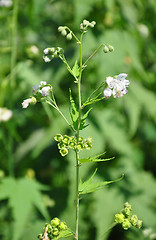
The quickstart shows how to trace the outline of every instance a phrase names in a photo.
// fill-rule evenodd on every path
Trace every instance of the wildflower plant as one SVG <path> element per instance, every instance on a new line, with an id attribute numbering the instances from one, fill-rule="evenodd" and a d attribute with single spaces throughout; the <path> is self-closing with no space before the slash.
<path id="1" fill-rule="evenodd" d="M 93 57 L 96 54 L 102 49 L 104 53 L 110 53 L 114 51 L 114 47 L 108 44 L 102 43 L 84 62 L 82 55 L 82 44 L 84 36 L 90 28 L 94 28 L 96 24 L 95 20 L 91 22 L 84 20 L 80 25 L 80 38 L 75 35 L 72 30 L 65 26 L 60 26 L 58 30 L 62 36 L 69 40 L 74 40 L 79 49 L 79 59 L 76 59 L 74 66 L 70 66 L 65 56 L 64 51 L 61 47 L 48 47 L 44 49 L 43 60 L 47 63 L 54 61 L 54 58 L 60 58 L 65 65 L 67 69 L 74 79 L 74 83 L 77 87 L 78 104 L 73 97 L 72 90 L 69 88 L 70 114 L 71 121 L 69 122 L 66 117 L 61 111 L 56 101 L 55 97 L 54 90 L 51 84 L 47 84 L 45 81 L 41 81 L 39 85 L 33 86 L 32 96 L 22 102 L 22 107 L 26 108 L 30 105 L 39 102 L 45 102 L 58 111 L 72 131 L 72 136 L 64 135 L 60 133 L 56 133 L 54 139 L 57 143 L 59 151 L 62 157 L 67 156 L 70 150 L 75 152 L 75 163 L 73 164 L 76 170 L 75 189 L 75 229 L 73 230 L 69 229 L 64 222 L 61 222 L 58 218 L 54 218 L 51 223 L 45 225 L 43 233 L 39 235 L 39 238 L 45 240 L 57 239 L 71 235 L 78 240 L 79 238 L 79 202 L 83 195 L 94 192 L 111 183 L 121 180 L 123 176 L 118 179 L 109 181 L 95 182 L 93 180 L 96 173 L 97 169 L 89 179 L 84 182 L 80 181 L 80 168 L 87 162 L 99 162 L 111 160 L 113 158 L 106 159 L 102 158 L 103 154 L 83 159 L 80 158 L 80 151 L 92 149 L 92 137 L 88 136 L 85 140 L 79 133 L 87 127 L 86 120 L 92 108 L 92 107 L 86 110 L 86 106 L 90 106 L 97 102 L 112 96 L 116 98 L 122 97 L 128 93 L 128 87 L 130 83 L 127 79 L 127 73 L 121 73 L 113 77 L 109 76 L 90 94 L 84 102 L 82 102 L 82 95 L 81 86 L 83 73 L 86 69 L 89 62 Z M 126 202 L 124 209 L 119 213 L 115 215 L 115 224 L 120 223 L 125 230 L 131 227 L 132 225 L 139 228 L 141 227 L 141 220 L 138 219 L 136 215 L 131 215 L 131 206 Z"/>

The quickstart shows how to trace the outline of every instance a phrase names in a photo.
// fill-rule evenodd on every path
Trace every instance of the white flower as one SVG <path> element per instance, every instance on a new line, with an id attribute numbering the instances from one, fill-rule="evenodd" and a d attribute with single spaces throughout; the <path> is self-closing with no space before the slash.
<path id="1" fill-rule="evenodd" d="M 112 94 L 112 90 L 110 88 L 106 88 L 104 91 L 104 96 L 105 98 L 109 98 Z"/>
<path id="2" fill-rule="evenodd" d="M 0 122 L 4 121 L 5 122 L 9 120 L 12 116 L 12 111 L 6 108 L 0 108 Z"/>
<path id="3" fill-rule="evenodd" d="M 43 52 L 45 53 L 43 54 L 48 54 L 49 53 L 49 49 L 47 48 L 46 49 L 45 48 Z"/>
<path id="4" fill-rule="evenodd" d="M 109 98 L 112 94 L 114 98 L 122 97 L 123 95 L 127 94 L 128 90 L 126 89 L 130 83 L 129 80 L 125 79 L 127 76 L 127 74 L 126 73 L 122 73 L 120 74 L 113 78 L 114 77 L 108 77 L 106 78 L 106 82 L 108 86 L 104 91 L 104 96 L 107 98 Z"/>
<path id="5" fill-rule="evenodd" d="M 40 85 L 46 85 L 47 84 L 46 81 L 42 81 L 41 80 Z"/>
<path id="6" fill-rule="evenodd" d="M 29 98 L 27 99 L 22 102 L 22 106 L 23 108 L 27 108 L 31 102 L 32 104 L 33 102 L 32 98 Z"/>
<path id="7" fill-rule="evenodd" d="M 4 7 L 2 6 L 7 7 L 9 7 L 14 3 L 10 0 L 0 0 L 0 7 Z"/>
<path id="8" fill-rule="evenodd" d="M 48 96 L 51 89 L 49 86 L 46 86 L 44 87 L 40 90 L 39 91 L 42 95 L 43 96 Z"/>
<path id="9" fill-rule="evenodd" d="M 33 93 L 35 93 L 39 90 L 40 86 L 41 85 L 35 85 L 31 88 L 33 88 Z"/>
<path id="10" fill-rule="evenodd" d="M 46 62 L 50 62 L 52 60 L 47 56 L 43 56 L 44 61 Z"/>

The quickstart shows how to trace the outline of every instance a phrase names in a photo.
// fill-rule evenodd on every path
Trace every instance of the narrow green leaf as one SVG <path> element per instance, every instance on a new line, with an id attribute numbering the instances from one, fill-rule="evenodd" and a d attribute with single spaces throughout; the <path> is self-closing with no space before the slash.
<path id="1" fill-rule="evenodd" d="M 104 99 L 106 97 L 104 97 L 97 99 L 95 98 L 91 99 L 85 103 L 84 102 L 84 106 L 86 106 L 100 101 Z"/>
<path id="2" fill-rule="evenodd" d="M 71 89 L 69 89 L 70 95 L 70 102 L 71 106 L 70 111 L 70 115 L 74 129 L 77 130 L 78 126 L 78 124 L 79 112 L 78 112 L 73 98 L 72 97 L 71 93 Z"/>
<path id="3" fill-rule="evenodd" d="M 77 61 L 78 60 L 76 60 L 74 65 L 72 69 L 72 72 L 74 76 L 78 77 L 79 75 L 79 67 Z"/>
<path id="4" fill-rule="evenodd" d="M 81 130 L 88 126 L 89 125 L 85 125 L 85 123 L 89 113 L 92 109 L 91 107 L 86 113 L 82 116 L 80 124 L 80 130 Z"/>
<path id="5" fill-rule="evenodd" d="M 78 160 L 81 162 L 79 163 L 92 162 L 100 162 L 113 160 L 115 157 L 110 158 L 106 159 L 100 158 L 104 153 L 97 155 L 96 156 L 83 159 Z"/>
<path id="6" fill-rule="evenodd" d="M 80 195 L 85 194 L 91 193 L 101 189 L 102 188 L 107 185 L 111 183 L 113 183 L 121 180 L 124 176 L 123 174 L 121 177 L 121 178 L 111 181 L 102 181 L 93 183 L 92 181 L 95 174 L 97 170 L 97 168 L 94 173 L 89 180 L 85 181 L 84 183 L 80 182 L 79 187 L 79 193 Z"/>

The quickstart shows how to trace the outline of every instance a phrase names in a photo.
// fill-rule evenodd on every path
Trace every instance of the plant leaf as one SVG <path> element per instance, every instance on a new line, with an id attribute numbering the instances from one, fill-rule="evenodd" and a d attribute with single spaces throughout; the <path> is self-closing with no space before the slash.
<path id="1" fill-rule="evenodd" d="M 0 200 L 7 199 L 10 201 L 8 203 L 11 208 L 14 221 L 14 230 L 12 238 L 14 240 L 18 240 L 20 237 L 23 231 L 29 215 L 31 211 L 34 206 L 38 209 L 45 218 L 48 219 L 49 217 L 47 210 L 43 202 L 42 197 L 40 190 L 47 190 L 47 187 L 44 186 L 40 184 L 36 181 L 31 179 L 22 178 L 17 180 L 13 178 L 9 177 L 3 179 L 0 185 Z"/>
<path id="2" fill-rule="evenodd" d="M 58 239 L 68 237 L 74 235 L 72 231 L 70 229 L 66 229 L 68 230 L 61 231 L 58 237 L 54 239 Z"/>
<path id="3" fill-rule="evenodd" d="M 76 60 L 74 65 L 72 69 L 72 74 L 76 77 L 80 76 L 79 75 L 79 67 L 77 61 L 78 60 Z"/>
<path id="4" fill-rule="evenodd" d="M 80 163 L 91 162 L 99 162 L 112 160 L 116 157 L 109 158 L 107 159 L 100 158 L 104 153 L 97 155 L 93 157 L 86 158 L 82 159 L 79 159 Z"/>
<path id="5" fill-rule="evenodd" d="M 71 93 L 71 89 L 69 89 L 70 95 L 70 105 L 71 103 L 70 115 L 74 129 L 77 130 L 78 128 L 78 124 L 79 112 L 78 112 L 73 98 L 72 97 Z"/>
<path id="6" fill-rule="evenodd" d="M 91 107 L 81 118 L 80 125 L 80 130 L 81 130 L 88 126 L 89 125 L 85 125 L 85 123 L 89 113 L 92 109 Z"/>
<path id="7" fill-rule="evenodd" d="M 80 182 L 79 187 L 79 193 L 80 195 L 85 194 L 91 193 L 96 191 L 111 183 L 118 181 L 122 179 L 124 175 L 121 176 L 121 178 L 111 181 L 102 181 L 93 183 L 92 180 L 93 182 L 93 178 L 97 170 L 98 169 L 96 169 L 92 176 L 86 181 L 84 183 Z"/>

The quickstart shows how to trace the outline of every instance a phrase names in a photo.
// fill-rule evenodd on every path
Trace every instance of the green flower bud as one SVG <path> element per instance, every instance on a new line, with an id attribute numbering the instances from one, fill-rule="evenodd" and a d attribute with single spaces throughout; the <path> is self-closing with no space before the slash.
<path id="1" fill-rule="evenodd" d="M 108 45 L 109 51 L 112 52 L 114 51 L 114 47 L 110 45 Z"/>
<path id="2" fill-rule="evenodd" d="M 67 34 L 67 32 L 64 28 L 61 32 L 62 36 L 66 36 Z"/>
<path id="3" fill-rule="evenodd" d="M 109 48 L 105 45 L 103 49 L 104 53 L 108 53 L 109 52 Z"/>
<path id="4" fill-rule="evenodd" d="M 142 226 L 142 222 L 143 224 L 142 220 L 138 220 L 135 226 L 135 227 L 140 229 Z"/>
<path id="5" fill-rule="evenodd" d="M 138 217 L 136 215 L 132 215 L 131 219 L 130 220 L 132 225 L 135 226 L 136 226 L 136 225 L 138 221 Z"/>
<path id="6" fill-rule="evenodd" d="M 55 140 L 55 141 L 59 142 L 62 141 L 63 137 L 61 134 L 56 134 L 54 138 Z"/>
<path id="7" fill-rule="evenodd" d="M 58 143 L 58 149 L 61 149 L 65 147 L 65 144 L 63 142 L 59 142 L 61 143 Z"/>
<path id="8" fill-rule="evenodd" d="M 65 28 L 66 27 L 60 26 L 58 28 L 59 33 L 60 32 L 62 32 Z"/>
<path id="9" fill-rule="evenodd" d="M 132 225 L 128 219 L 126 219 L 122 222 L 122 226 L 124 230 L 128 230 Z"/>
<path id="10" fill-rule="evenodd" d="M 125 219 L 125 218 L 124 214 L 120 213 L 119 213 L 115 215 L 115 222 L 118 223 L 122 223 Z"/>
<path id="11" fill-rule="evenodd" d="M 82 150 L 83 148 L 84 147 L 82 142 L 79 142 L 76 147 L 78 151 L 79 150 Z"/>
<path id="12" fill-rule="evenodd" d="M 38 238 L 38 239 L 42 240 L 42 233 L 37 236 Z"/>
<path id="13" fill-rule="evenodd" d="M 70 140 L 70 137 L 66 135 L 64 135 L 62 141 L 64 144 L 68 144 Z"/>
<path id="14" fill-rule="evenodd" d="M 58 237 L 59 235 L 59 230 L 57 228 L 53 228 L 52 233 L 53 237 Z"/>
<path id="15" fill-rule="evenodd" d="M 61 149 L 60 148 L 60 153 L 63 157 L 64 156 L 68 154 L 68 149 L 64 147 Z"/>
<path id="16" fill-rule="evenodd" d="M 32 96 L 31 98 L 32 102 L 29 104 L 34 104 L 38 101 L 37 100 L 36 98 Z"/>
<path id="17" fill-rule="evenodd" d="M 89 150 L 93 147 L 92 146 L 90 142 L 85 142 L 84 145 L 84 149 Z"/>
<path id="18" fill-rule="evenodd" d="M 53 56 L 57 58 L 59 55 L 58 51 L 56 49 L 53 55 Z"/>
<path id="19" fill-rule="evenodd" d="M 81 137 L 79 136 L 78 142 L 82 142 L 83 141 L 83 137 Z"/>
<path id="20" fill-rule="evenodd" d="M 51 222 L 51 226 L 55 228 L 56 227 L 60 224 L 60 219 L 59 219 L 56 217 L 52 219 Z"/>
<path id="21" fill-rule="evenodd" d="M 60 231 L 68 229 L 67 228 L 67 226 L 65 222 L 61 222 L 59 226 L 59 229 Z"/>
<path id="22" fill-rule="evenodd" d="M 124 205 L 124 208 L 130 208 L 128 209 L 132 210 L 131 203 L 130 205 L 127 201 Z M 116 75 L 115 77 L 117 77 Z"/>
<path id="23" fill-rule="evenodd" d="M 72 38 L 72 33 L 70 32 L 71 33 L 67 34 L 66 38 L 67 40 L 71 40 Z"/>
<path id="24" fill-rule="evenodd" d="M 64 52 L 63 48 L 57 47 L 57 50 L 58 54 L 64 54 Z"/>
<path id="25" fill-rule="evenodd" d="M 123 209 L 123 213 L 124 213 L 126 217 L 130 217 L 131 215 L 131 209 L 127 207 Z"/>
<path id="26" fill-rule="evenodd" d="M 71 139 L 68 145 L 70 148 L 74 148 L 76 145 L 76 141 L 73 140 L 73 142 Z"/>

